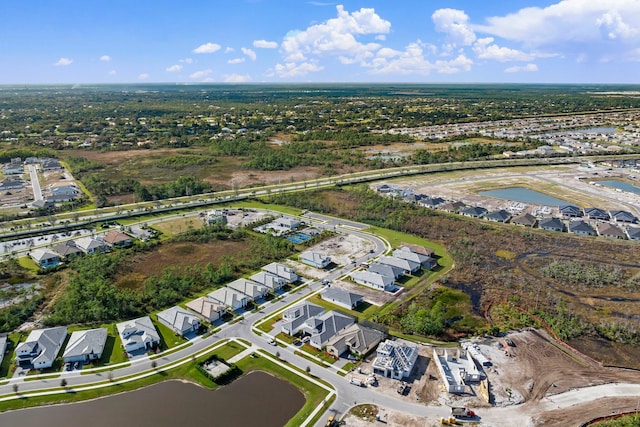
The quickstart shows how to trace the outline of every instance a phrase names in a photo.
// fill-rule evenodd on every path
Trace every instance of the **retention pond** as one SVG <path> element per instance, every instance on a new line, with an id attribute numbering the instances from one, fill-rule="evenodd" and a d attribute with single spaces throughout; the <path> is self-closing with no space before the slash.
<path id="1" fill-rule="evenodd" d="M 205 426 L 268 426 L 279 427 L 284 425 L 301 409 L 305 402 L 303 394 L 292 385 L 264 372 L 253 372 L 216 391 L 207 390 L 193 384 L 176 381 L 167 381 L 134 391 L 85 402 L 12 411 L 0 415 L 0 426 L 7 427 L 42 426 L 53 427 L 85 426 L 98 427 L 128 426 L 145 427 Z"/>
<path id="2" fill-rule="evenodd" d="M 513 187 L 479 192 L 480 195 L 531 204 L 550 206 L 560 206 L 569 204 L 567 201 L 560 199 L 523 187 Z"/>

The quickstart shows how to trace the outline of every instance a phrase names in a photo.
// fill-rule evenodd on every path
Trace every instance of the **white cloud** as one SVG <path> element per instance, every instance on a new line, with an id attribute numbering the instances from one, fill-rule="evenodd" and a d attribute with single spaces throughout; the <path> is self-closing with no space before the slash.
<path id="1" fill-rule="evenodd" d="M 182 70 L 183 66 L 179 64 L 175 64 L 171 66 L 166 68 L 166 71 L 169 72 L 180 72 L 178 71 Z"/>
<path id="2" fill-rule="evenodd" d="M 386 35 L 382 34 L 379 34 L 375 36 L 375 40 L 381 41 L 385 41 L 386 39 Z"/>
<path id="3" fill-rule="evenodd" d="M 226 47 L 224 52 L 225 54 L 230 53 L 235 51 L 235 49 L 231 47 Z"/>
<path id="4" fill-rule="evenodd" d="M 57 62 L 52 65 L 57 66 L 66 66 L 70 65 L 73 61 L 74 60 L 65 57 L 61 57 Z"/>
<path id="5" fill-rule="evenodd" d="M 207 69 L 203 70 L 197 71 L 189 75 L 189 78 L 194 79 L 201 79 L 207 76 L 213 72 L 213 70 L 211 69 Z"/>
<path id="6" fill-rule="evenodd" d="M 240 83 L 247 82 L 251 81 L 251 77 L 247 74 L 243 75 L 234 73 L 234 74 L 225 75 L 224 78 L 224 82 L 233 83 Z"/>
<path id="7" fill-rule="evenodd" d="M 193 59 L 191 58 L 183 58 L 185 59 L 180 59 L 179 62 L 182 63 L 190 64 L 193 63 Z"/>
<path id="8" fill-rule="evenodd" d="M 262 39 L 264 40 L 254 40 L 253 43 L 253 47 L 257 48 L 270 49 L 275 49 L 278 47 L 278 43 L 275 41 L 269 41 Z"/>
<path id="9" fill-rule="evenodd" d="M 488 17 L 486 25 L 480 25 L 473 27 L 477 30 L 509 40 L 521 42 L 526 46 L 554 48 L 563 43 L 591 44 L 609 39 L 639 40 L 640 36 L 640 2 L 633 0 L 608 0 L 604 1 L 582 0 L 562 0 L 545 8 L 533 7 L 524 8 L 515 13 L 503 16 Z"/>
<path id="10" fill-rule="evenodd" d="M 245 58 L 240 57 L 242 58 L 237 58 L 231 59 L 227 61 L 230 64 L 236 64 L 245 62 Z"/>
<path id="11" fill-rule="evenodd" d="M 466 46 L 470 45 L 476 40 L 476 36 L 469 23 L 469 17 L 464 11 L 456 9 L 446 8 L 435 10 L 432 16 L 432 21 L 434 22 L 436 31 L 447 34 L 447 40 L 451 48 L 458 46 Z"/>
<path id="12" fill-rule="evenodd" d="M 100 61 L 107 62 L 111 61 L 112 58 L 108 55 L 102 55 L 99 59 Z"/>
<path id="13" fill-rule="evenodd" d="M 391 23 L 383 19 L 371 8 L 363 8 L 350 14 L 342 5 L 337 5 L 337 18 L 332 18 L 322 23 L 311 26 L 302 31 L 290 31 L 281 44 L 282 51 L 284 55 L 285 64 L 300 63 L 301 69 L 310 68 L 310 57 L 334 56 L 339 58 L 344 63 L 361 61 L 372 56 L 381 46 L 376 43 L 363 43 L 357 40 L 357 36 L 368 35 L 376 35 L 390 33 Z"/>
<path id="14" fill-rule="evenodd" d="M 518 50 L 505 47 L 501 47 L 493 43 L 495 38 L 490 37 L 478 39 L 473 45 L 473 50 L 479 59 L 485 59 L 496 60 L 501 62 L 516 61 L 529 61 L 535 58 L 535 55 L 529 54 Z"/>
<path id="15" fill-rule="evenodd" d="M 145 80 L 149 78 L 151 76 L 147 73 L 142 73 L 138 75 L 138 79 L 143 80 Z"/>
<path id="16" fill-rule="evenodd" d="M 241 49 L 242 53 L 248 57 L 253 61 L 257 60 L 256 59 L 256 53 L 252 50 L 248 48 L 242 47 Z"/>
<path id="17" fill-rule="evenodd" d="M 473 61 L 466 56 L 462 52 L 458 52 L 457 56 L 453 59 L 449 60 L 438 60 L 434 62 L 430 61 L 425 55 L 425 50 L 433 55 L 436 51 L 435 46 L 423 43 L 419 40 L 410 44 L 406 47 L 404 51 L 399 51 L 387 48 L 383 48 L 378 51 L 375 58 L 366 64 L 375 74 L 392 74 L 407 75 L 412 74 L 423 75 L 427 75 L 432 72 L 451 74 L 470 70 Z"/>
<path id="18" fill-rule="evenodd" d="M 283 78 L 292 77 L 296 77 L 303 76 L 311 72 L 321 71 L 323 67 L 318 65 L 316 62 L 305 62 L 298 64 L 292 62 L 283 64 L 277 64 L 275 67 L 275 71 L 278 76 Z"/>
<path id="19" fill-rule="evenodd" d="M 199 46 L 193 50 L 193 53 L 200 54 L 204 54 L 213 53 L 221 49 L 221 45 L 214 43 L 208 42 Z"/>
<path id="20" fill-rule="evenodd" d="M 515 66 L 509 67 L 504 70 L 505 73 L 509 73 L 528 72 L 534 72 L 538 71 L 538 69 L 537 65 L 533 63 L 530 63 L 523 66 Z"/>
<path id="21" fill-rule="evenodd" d="M 112 75 L 116 75 L 117 73 L 117 71 L 116 70 L 112 70 L 107 74 Z"/>

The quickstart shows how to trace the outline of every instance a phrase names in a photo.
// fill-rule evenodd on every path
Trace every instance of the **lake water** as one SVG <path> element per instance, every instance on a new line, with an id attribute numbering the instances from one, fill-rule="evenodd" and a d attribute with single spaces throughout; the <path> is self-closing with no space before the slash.
<path id="1" fill-rule="evenodd" d="M 602 181 L 597 181 L 599 184 L 618 189 L 628 192 L 634 193 L 640 195 L 640 187 L 629 183 L 625 181 L 615 180 L 604 180 Z"/>
<path id="2" fill-rule="evenodd" d="M 509 188 L 501 189 L 479 192 L 480 195 L 486 196 L 519 202 L 538 205 L 555 206 L 565 205 L 569 204 L 567 201 L 560 199 L 523 187 L 513 187 Z"/>
<path id="3" fill-rule="evenodd" d="M 176 381 L 167 381 L 134 391 L 85 402 L 21 410 L 0 414 L 0 426 L 7 427 L 44 426 L 49 427 L 71 427 L 80 426 L 103 427 L 125 426 L 146 427 L 233 426 L 243 427 L 264 426 L 281 427 L 301 409 L 305 402 L 303 394 L 292 385 L 263 372 L 253 372 L 216 391 L 207 390 L 193 384 Z"/>

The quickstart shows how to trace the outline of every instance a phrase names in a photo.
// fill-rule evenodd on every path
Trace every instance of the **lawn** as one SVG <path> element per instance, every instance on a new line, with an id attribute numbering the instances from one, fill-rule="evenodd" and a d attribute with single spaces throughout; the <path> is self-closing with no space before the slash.
<path id="1" fill-rule="evenodd" d="M 217 356 L 224 360 L 228 360 L 245 350 L 245 347 L 234 341 L 229 341 L 228 343 L 213 352 L 217 355 Z"/>
<path id="2" fill-rule="evenodd" d="M 19 338 L 19 334 L 11 334 L 7 336 L 7 351 L 0 365 L 0 378 L 4 378 L 8 376 L 11 372 L 11 368 L 13 364 L 13 359 L 15 347 L 17 343 Z"/>
<path id="3" fill-rule="evenodd" d="M 18 257 L 18 262 L 20 266 L 33 273 L 37 273 L 41 269 L 40 268 L 36 262 L 32 260 L 29 256 Z"/>
<path id="4" fill-rule="evenodd" d="M 348 310 L 345 308 L 332 303 L 320 298 L 319 294 L 309 297 L 308 301 L 314 304 L 316 304 L 324 308 L 329 311 L 332 310 L 342 312 L 351 316 L 356 317 L 360 321 L 370 318 L 381 307 L 365 302 L 359 306 L 357 310 Z"/>

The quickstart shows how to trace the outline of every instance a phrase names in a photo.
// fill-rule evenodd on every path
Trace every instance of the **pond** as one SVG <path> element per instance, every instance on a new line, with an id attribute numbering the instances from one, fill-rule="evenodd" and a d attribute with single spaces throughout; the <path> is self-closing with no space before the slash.
<path id="1" fill-rule="evenodd" d="M 632 184 L 625 181 L 615 180 L 604 180 L 602 181 L 598 181 L 598 184 L 607 186 L 613 188 L 618 189 L 640 195 L 640 187 Z"/>
<path id="2" fill-rule="evenodd" d="M 0 414 L 0 426 L 5 427 L 44 426 L 51 427 L 85 426 L 98 427 L 129 426 L 143 427 L 206 426 L 268 426 L 279 427 L 284 425 L 301 409 L 305 402 L 303 394 L 292 385 L 264 372 L 253 372 L 216 391 L 207 390 L 193 384 L 176 381 L 167 381 L 138 390 L 91 401 L 14 411 Z"/>
<path id="3" fill-rule="evenodd" d="M 513 187 L 509 188 L 478 192 L 478 194 L 486 196 L 508 200 L 525 203 L 549 206 L 560 206 L 569 204 L 569 202 L 523 187 Z"/>

